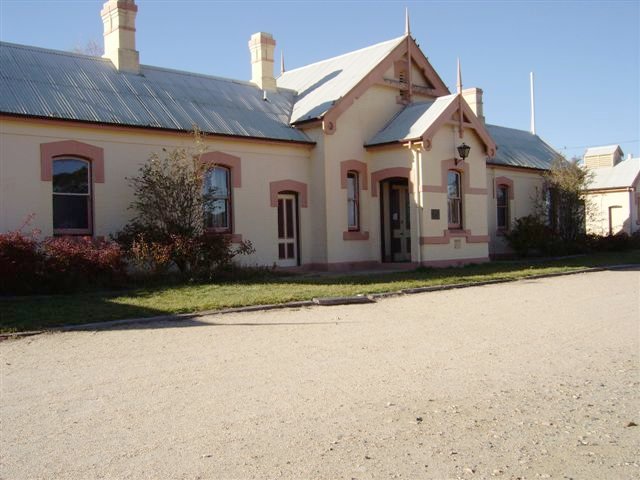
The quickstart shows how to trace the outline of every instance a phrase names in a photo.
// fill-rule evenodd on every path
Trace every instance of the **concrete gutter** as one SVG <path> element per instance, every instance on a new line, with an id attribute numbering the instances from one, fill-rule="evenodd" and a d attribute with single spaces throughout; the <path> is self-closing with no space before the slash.
<path id="1" fill-rule="evenodd" d="M 533 275 L 521 278 L 492 280 L 411 288 L 394 291 L 362 295 L 338 297 L 324 297 L 306 301 L 297 301 L 278 304 L 254 305 L 250 306 L 181 314 L 173 314 L 149 317 L 116 320 L 58 327 L 44 330 L 0 334 L 0 341 L 15 338 L 26 337 L 46 333 L 76 331 L 92 331 L 112 328 L 118 326 L 170 321 L 177 322 L 205 316 L 284 309 L 291 309 L 318 306 L 331 306 L 355 304 L 374 303 L 379 299 L 399 296 L 497 284 L 502 283 L 539 279 L 612 270 L 619 270 L 631 268 L 640 268 L 640 264 L 623 264 L 598 267 L 593 267 L 567 272 L 561 272 Z"/>

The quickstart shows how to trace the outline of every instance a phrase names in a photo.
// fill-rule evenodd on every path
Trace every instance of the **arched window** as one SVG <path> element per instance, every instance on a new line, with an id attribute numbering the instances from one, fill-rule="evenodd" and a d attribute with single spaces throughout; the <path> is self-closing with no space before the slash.
<path id="1" fill-rule="evenodd" d="M 448 225 L 450 229 L 462 229 L 462 206 L 461 183 L 460 173 L 454 170 L 449 170 L 447 177 L 448 217 Z"/>
<path id="2" fill-rule="evenodd" d="M 347 176 L 347 201 L 348 223 L 348 231 L 360 231 L 359 206 L 359 177 L 357 172 L 353 171 L 348 171 Z"/>
<path id="3" fill-rule="evenodd" d="M 208 170 L 205 176 L 204 186 L 205 200 L 205 228 L 211 230 L 218 232 L 231 232 L 231 204 L 230 181 L 230 172 L 228 168 L 219 166 L 215 166 Z"/>
<path id="4" fill-rule="evenodd" d="M 91 166 L 89 161 L 78 158 L 62 157 L 53 159 L 52 166 L 53 206 L 53 234 L 65 234 L 92 235 L 91 178 Z"/>
<path id="5" fill-rule="evenodd" d="M 509 187 L 505 185 L 498 185 L 496 191 L 497 224 L 498 229 L 505 230 L 509 229 Z"/>

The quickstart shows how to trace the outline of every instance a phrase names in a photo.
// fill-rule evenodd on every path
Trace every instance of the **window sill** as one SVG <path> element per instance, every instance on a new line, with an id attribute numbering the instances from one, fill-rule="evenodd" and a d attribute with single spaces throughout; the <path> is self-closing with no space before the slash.
<path id="1" fill-rule="evenodd" d="M 343 240 L 346 241 L 356 241 L 369 240 L 369 232 L 353 231 L 344 231 L 343 234 Z"/>
<path id="2" fill-rule="evenodd" d="M 506 228 L 497 228 L 496 232 L 496 236 L 500 236 L 498 237 L 504 236 L 508 233 L 508 229 Z"/>
<path id="3" fill-rule="evenodd" d="M 240 234 L 232 233 L 227 230 L 222 231 L 218 231 L 213 229 L 209 229 L 205 230 L 205 235 L 220 235 L 226 237 L 228 237 L 232 243 L 241 243 L 243 240 L 242 234 Z"/>

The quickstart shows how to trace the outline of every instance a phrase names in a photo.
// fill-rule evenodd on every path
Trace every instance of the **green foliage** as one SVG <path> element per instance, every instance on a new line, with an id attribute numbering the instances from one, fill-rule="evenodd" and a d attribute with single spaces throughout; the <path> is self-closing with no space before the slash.
<path id="1" fill-rule="evenodd" d="M 134 191 L 134 200 L 130 207 L 135 213 L 134 219 L 113 237 L 125 249 L 131 262 L 143 273 L 156 276 L 164 275 L 176 268 L 187 278 L 211 279 L 222 269 L 228 268 L 235 256 L 254 252 L 251 242 L 246 241 L 234 246 L 229 236 L 205 231 L 204 226 L 204 213 L 213 200 L 214 190 L 203 188 L 207 169 L 199 160 L 204 148 L 199 131 L 194 132 L 194 146 L 187 148 L 163 149 L 162 154 L 152 154 L 147 162 L 140 168 L 137 176 L 128 179 Z"/>
<path id="2" fill-rule="evenodd" d="M 548 251 L 548 243 L 552 235 L 551 229 L 546 224 L 538 215 L 529 215 L 515 220 L 510 231 L 504 234 L 511 248 L 520 256 L 524 257 L 528 256 L 532 253 L 540 253 Z"/>

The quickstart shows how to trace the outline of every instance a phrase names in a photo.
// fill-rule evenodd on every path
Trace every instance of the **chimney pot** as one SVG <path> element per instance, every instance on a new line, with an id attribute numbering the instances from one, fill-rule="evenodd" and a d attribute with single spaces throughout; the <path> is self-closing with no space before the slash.
<path id="1" fill-rule="evenodd" d="M 461 91 L 463 97 L 474 113 L 483 123 L 485 123 L 485 119 L 483 111 L 483 90 L 479 88 L 468 88 Z"/>
<path id="2" fill-rule="evenodd" d="M 135 48 L 135 21 L 138 8 L 134 0 L 108 0 L 104 4 L 101 14 L 104 26 L 104 58 L 109 58 L 118 70 L 139 73 L 140 69 L 139 57 L 139 53 Z"/>
<path id="3" fill-rule="evenodd" d="M 252 35 L 248 44 L 251 55 L 252 75 L 251 82 L 255 84 L 260 88 L 264 90 L 275 91 L 277 87 L 274 75 L 274 52 L 276 43 L 271 34 L 263 32 L 259 32 Z"/>

